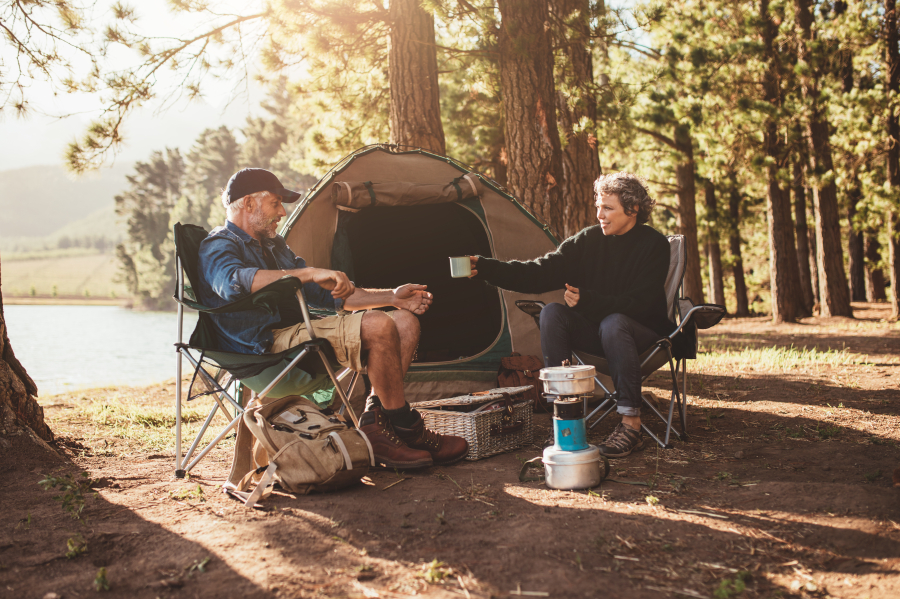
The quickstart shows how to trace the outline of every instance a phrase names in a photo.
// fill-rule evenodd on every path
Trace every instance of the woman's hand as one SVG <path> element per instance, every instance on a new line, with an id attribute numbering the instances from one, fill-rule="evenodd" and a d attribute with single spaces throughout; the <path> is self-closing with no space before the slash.
<path id="1" fill-rule="evenodd" d="M 580 292 L 578 288 L 565 284 L 566 290 L 564 294 L 564 298 L 566 303 L 570 308 L 574 308 L 578 303 L 580 299 Z"/>

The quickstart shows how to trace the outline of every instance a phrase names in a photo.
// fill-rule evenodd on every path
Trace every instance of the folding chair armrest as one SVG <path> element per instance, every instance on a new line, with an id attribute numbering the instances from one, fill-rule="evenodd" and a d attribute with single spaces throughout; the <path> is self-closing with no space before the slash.
<path id="1" fill-rule="evenodd" d="M 725 315 L 725 310 L 723 307 L 716 305 L 701 305 L 697 306 L 693 306 L 683 318 L 676 329 L 668 337 L 671 341 L 691 320 L 694 313 L 719 314 Z"/>
<path id="2" fill-rule="evenodd" d="M 537 317 L 546 305 L 545 302 L 538 300 L 516 300 L 515 304 L 520 310 L 533 317 Z"/>
<path id="3" fill-rule="evenodd" d="M 243 298 L 216 308 L 212 308 L 187 299 L 180 300 L 175 296 L 176 301 L 195 310 L 212 314 L 240 312 L 266 306 L 270 300 L 302 293 L 302 283 L 296 277 L 286 276 L 273 282 Z"/>

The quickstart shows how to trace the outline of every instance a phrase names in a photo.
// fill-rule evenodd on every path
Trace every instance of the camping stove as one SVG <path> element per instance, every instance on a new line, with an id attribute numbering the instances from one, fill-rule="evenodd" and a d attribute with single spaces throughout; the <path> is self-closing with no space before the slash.
<path id="1" fill-rule="evenodd" d="M 593 366 L 563 366 L 541 369 L 540 374 L 547 400 L 553 399 L 554 412 L 553 419 L 554 444 L 543 451 L 543 461 L 545 468 L 545 482 L 549 488 L 567 490 L 591 488 L 600 483 L 601 477 L 599 449 L 587 443 L 585 422 L 587 393 L 593 390 L 593 379 L 595 371 Z"/>

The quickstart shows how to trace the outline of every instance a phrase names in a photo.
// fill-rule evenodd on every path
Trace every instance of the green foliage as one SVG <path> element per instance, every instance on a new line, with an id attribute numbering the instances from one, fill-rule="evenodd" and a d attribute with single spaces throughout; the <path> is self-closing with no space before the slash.
<path id="1" fill-rule="evenodd" d="M 817 429 L 817 433 L 821 440 L 825 440 L 830 439 L 839 435 L 842 429 L 838 426 L 828 426 L 823 428 Z"/>
<path id="2" fill-rule="evenodd" d="M 73 537 L 67 539 L 67 550 L 65 555 L 67 559 L 72 559 L 79 556 L 87 551 L 87 544 L 83 537 L 79 534 L 78 534 Z"/>
<path id="3" fill-rule="evenodd" d="M 713 594 L 716 599 L 727 599 L 742 594 L 746 589 L 746 585 L 745 581 L 749 578 L 749 573 L 745 571 L 741 571 L 736 574 L 735 579 L 723 579 Z"/>
<path id="4" fill-rule="evenodd" d="M 130 187 L 115 198 L 116 212 L 126 223 L 126 240 L 115 249 L 121 266 L 121 281 L 125 283 L 133 297 L 148 308 L 159 308 L 171 293 L 175 283 L 174 247 L 169 238 L 170 219 L 177 200 L 183 189 L 185 170 L 184 161 L 178 149 L 166 149 L 165 152 L 154 151 L 147 162 L 136 162 L 133 174 L 126 176 Z"/>
<path id="5" fill-rule="evenodd" d="M 110 591 L 110 585 L 107 576 L 107 572 L 105 567 L 101 567 L 98 571 L 93 582 L 95 590 L 99 592 L 106 591 Z"/>
<path id="6" fill-rule="evenodd" d="M 52 489 L 57 489 L 62 493 L 54 497 L 54 500 L 59 501 L 63 508 L 67 512 L 75 519 L 83 522 L 82 513 L 85 507 L 85 494 L 92 492 L 90 487 L 95 481 L 91 479 L 89 473 L 83 472 L 77 477 L 67 474 L 60 476 L 47 476 L 38 483 L 46 491 Z"/>
<path id="7" fill-rule="evenodd" d="M 186 487 L 178 491 L 174 491 L 169 494 L 174 500 L 197 500 L 200 502 L 205 502 L 206 500 L 204 493 L 200 485 L 197 484 L 193 487 Z"/>

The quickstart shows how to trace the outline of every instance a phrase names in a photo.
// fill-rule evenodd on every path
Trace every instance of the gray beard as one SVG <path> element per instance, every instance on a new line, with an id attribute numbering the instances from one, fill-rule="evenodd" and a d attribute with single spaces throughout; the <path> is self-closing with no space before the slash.
<path id="1" fill-rule="evenodd" d="M 272 221 L 264 217 L 261 210 L 257 209 L 250 217 L 250 224 L 253 231 L 258 236 L 271 239 L 275 237 L 278 233 L 269 231 L 268 226 Z"/>

